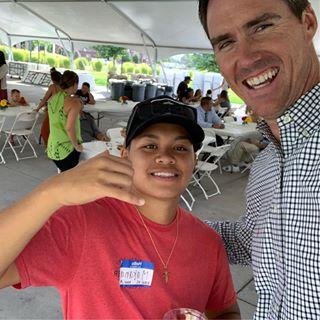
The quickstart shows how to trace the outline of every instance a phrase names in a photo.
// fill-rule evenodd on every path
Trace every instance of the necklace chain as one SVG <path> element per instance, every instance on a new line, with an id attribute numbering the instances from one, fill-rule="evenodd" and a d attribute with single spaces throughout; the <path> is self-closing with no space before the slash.
<path id="1" fill-rule="evenodd" d="M 168 267 L 171 257 L 173 253 L 178 239 L 179 231 L 179 211 L 177 214 L 177 223 L 176 221 L 177 226 L 176 235 L 171 251 L 167 260 L 166 263 L 164 261 L 160 253 L 148 228 L 139 210 L 136 207 L 136 209 L 141 220 L 143 225 L 147 232 L 154 248 L 164 268 L 163 277 L 165 278 L 165 282 L 168 283 L 169 277 Z"/>

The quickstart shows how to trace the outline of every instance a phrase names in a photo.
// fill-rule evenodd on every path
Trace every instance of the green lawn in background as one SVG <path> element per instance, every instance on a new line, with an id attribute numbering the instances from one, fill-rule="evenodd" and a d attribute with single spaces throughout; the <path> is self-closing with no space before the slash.
<path id="1" fill-rule="evenodd" d="M 105 72 L 90 71 L 91 74 L 93 75 L 94 79 L 96 85 L 102 86 L 106 86 L 107 82 L 107 73 Z"/>
<path id="2" fill-rule="evenodd" d="M 243 100 L 232 91 L 232 89 L 228 89 L 228 93 L 230 102 L 233 104 L 237 104 L 241 105 L 245 104 Z"/>

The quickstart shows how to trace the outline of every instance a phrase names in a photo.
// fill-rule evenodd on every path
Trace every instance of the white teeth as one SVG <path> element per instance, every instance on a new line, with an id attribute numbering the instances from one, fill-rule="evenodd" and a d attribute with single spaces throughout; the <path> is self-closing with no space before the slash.
<path id="1" fill-rule="evenodd" d="M 278 71 L 276 68 L 272 68 L 274 69 L 270 70 L 263 74 L 257 77 L 254 77 L 246 80 L 247 84 L 251 87 L 256 87 L 260 86 L 268 81 L 277 75 Z"/>
<path id="2" fill-rule="evenodd" d="M 153 175 L 161 177 L 174 177 L 175 175 L 176 174 L 165 172 L 155 172 L 157 173 L 153 173 Z"/>

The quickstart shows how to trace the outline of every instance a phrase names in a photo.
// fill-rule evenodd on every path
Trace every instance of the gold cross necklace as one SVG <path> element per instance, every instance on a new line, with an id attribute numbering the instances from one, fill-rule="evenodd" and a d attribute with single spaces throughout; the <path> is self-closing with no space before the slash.
<path id="1" fill-rule="evenodd" d="M 136 209 L 144 227 L 146 230 L 149 236 L 153 246 L 163 266 L 164 270 L 162 275 L 166 283 L 168 283 L 169 279 L 169 275 L 168 266 L 170 260 L 173 253 L 178 239 L 179 231 L 179 212 L 177 213 L 176 224 L 177 225 L 176 230 L 176 235 L 171 251 L 167 260 L 166 263 L 164 261 L 158 250 L 156 245 L 148 228 L 139 210 L 136 207 Z"/>

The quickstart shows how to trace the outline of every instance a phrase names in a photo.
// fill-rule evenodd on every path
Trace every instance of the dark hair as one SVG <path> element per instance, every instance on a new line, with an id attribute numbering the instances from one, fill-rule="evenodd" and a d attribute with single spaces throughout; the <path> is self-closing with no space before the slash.
<path id="1" fill-rule="evenodd" d="M 16 93 L 22 93 L 17 89 L 12 89 L 11 92 L 11 94 Z"/>
<path id="2" fill-rule="evenodd" d="M 212 94 L 212 90 L 210 89 L 208 89 L 206 93 L 207 94 Z"/>
<path id="3" fill-rule="evenodd" d="M 184 81 L 192 80 L 191 79 L 191 77 L 189 76 L 185 76 Z"/>
<path id="4" fill-rule="evenodd" d="M 301 20 L 303 11 L 305 10 L 310 3 L 308 0 L 281 0 L 286 3 L 294 15 L 300 20 Z M 207 24 L 207 9 L 209 1 L 210 0 L 199 0 L 199 3 L 198 12 L 201 23 L 208 37 L 209 37 L 209 34 Z"/>
<path id="5" fill-rule="evenodd" d="M 54 71 L 56 70 L 52 71 L 50 75 L 51 77 L 52 82 L 59 83 L 60 83 L 62 76 L 62 74 L 58 71 Z"/>
<path id="6" fill-rule="evenodd" d="M 52 73 L 56 71 L 57 71 L 55 67 L 53 67 L 50 69 L 50 73 Z"/>
<path id="7" fill-rule="evenodd" d="M 71 87 L 75 84 L 77 84 L 79 83 L 79 79 L 78 75 L 74 72 L 69 70 L 66 70 L 63 74 L 60 81 L 60 87 L 62 90 L 67 89 Z"/>
<path id="8" fill-rule="evenodd" d="M 0 51 L 0 66 L 1 66 L 5 64 L 6 64 L 5 57 L 5 55 L 3 51 Z"/>
<path id="9" fill-rule="evenodd" d="M 203 95 L 202 94 L 202 93 L 201 89 L 198 89 L 196 90 L 194 95 L 197 96 L 199 94 Z"/>
<path id="10" fill-rule="evenodd" d="M 201 97 L 200 104 L 202 106 L 205 104 L 210 102 L 211 100 L 212 102 L 212 98 L 210 97 L 203 97 L 202 99 Z"/>
<path id="11" fill-rule="evenodd" d="M 226 99 L 228 102 L 229 100 L 228 92 L 226 90 L 222 90 L 220 94 L 220 98 Z"/>
<path id="12" fill-rule="evenodd" d="M 90 84 L 88 82 L 84 82 L 83 81 L 82 86 L 87 86 L 90 90 Z"/>

